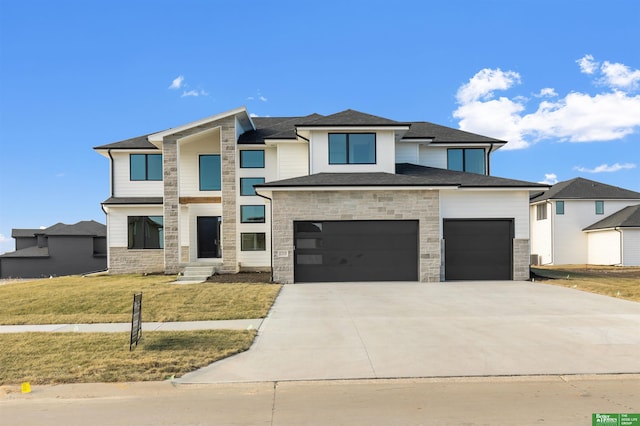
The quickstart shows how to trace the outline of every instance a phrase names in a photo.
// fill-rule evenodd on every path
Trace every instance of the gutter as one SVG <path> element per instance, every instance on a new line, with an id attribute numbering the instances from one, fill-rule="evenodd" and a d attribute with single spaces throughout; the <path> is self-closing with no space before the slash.
<path id="1" fill-rule="evenodd" d="M 270 262 L 271 282 L 274 283 L 273 264 L 274 253 L 273 248 L 273 235 L 274 237 L 273 228 L 273 208 L 272 199 L 264 195 L 259 194 L 256 190 L 255 194 L 260 197 L 269 201 L 270 209 L 270 252 L 271 250 Z"/>

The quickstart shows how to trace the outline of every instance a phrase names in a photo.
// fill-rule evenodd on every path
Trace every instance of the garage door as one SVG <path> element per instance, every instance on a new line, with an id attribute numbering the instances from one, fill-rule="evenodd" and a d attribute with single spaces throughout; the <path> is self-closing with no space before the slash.
<path id="1" fill-rule="evenodd" d="M 294 221 L 295 258 L 294 277 L 295 282 L 345 282 L 368 281 L 418 281 L 418 221 Z"/>
<path id="2" fill-rule="evenodd" d="M 443 235 L 445 242 L 445 280 L 512 280 L 512 256 L 513 220 L 509 219 L 485 220 L 466 220 L 445 219 L 443 225 Z"/>

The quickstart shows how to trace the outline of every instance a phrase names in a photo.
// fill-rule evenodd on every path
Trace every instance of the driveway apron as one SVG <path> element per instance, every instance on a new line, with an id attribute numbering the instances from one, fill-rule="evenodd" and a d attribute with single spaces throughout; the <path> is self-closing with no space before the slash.
<path id="1" fill-rule="evenodd" d="M 285 285 L 269 314 L 260 327 L 258 335 L 250 350 L 188 374 L 177 380 L 183 383 L 207 383 L 342 379 L 571 374 L 640 373 L 640 304 L 571 289 L 536 283 L 507 281 L 501 282 L 395 283 L 334 283 Z"/>

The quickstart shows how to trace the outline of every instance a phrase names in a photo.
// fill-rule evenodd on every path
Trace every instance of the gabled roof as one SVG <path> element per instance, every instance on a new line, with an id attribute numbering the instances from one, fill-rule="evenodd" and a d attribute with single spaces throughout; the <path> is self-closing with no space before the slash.
<path id="1" fill-rule="evenodd" d="M 556 199 L 569 200 L 573 199 L 577 200 L 581 199 L 588 200 L 623 199 L 636 199 L 640 200 L 640 193 L 622 188 L 578 177 L 573 179 L 554 184 L 549 190 L 533 197 L 530 201 L 533 203 L 550 199 Z"/>
<path id="2" fill-rule="evenodd" d="M 640 228 L 640 204 L 636 205 L 630 206 L 624 208 L 615 213 L 583 229 L 584 231 L 615 228 Z"/>
<path id="3" fill-rule="evenodd" d="M 134 149 L 157 150 L 158 148 L 147 140 L 150 134 L 145 135 L 132 138 L 117 142 L 116 142 L 92 148 L 96 150 L 111 149 Z"/>
<path id="4" fill-rule="evenodd" d="M 54 236 L 91 236 L 106 237 L 106 226 L 93 220 L 88 221 L 81 221 L 72 225 L 68 225 L 63 223 L 59 223 L 43 229 L 12 229 L 12 237 L 33 237 L 37 235 Z"/>
<path id="5" fill-rule="evenodd" d="M 271 182 L 255 186 L 259 188 L 326 187 L 355 187 L 404 186 L 472 188 L 504 188 L 534 190 L 547 189 L 547 185 L 483 175 L 447 170 L 404 163 L 396 165 L 396 174 L 386 173 L 323 173 Z"/>
<path id="6" fill-rule="evenodd" d="M 366 126 L 390 126 L 394 127 L 409 126 L 409 123 L 403 123 L 377 116 L 350 109 L 348 109 L 337 113 L 312 120 L 302 120 L 295 125 L 298 127 L 335 127 Z"/>
<path id="7" fill-rule="evenodd" d="M 421 121 L 423 122 L 412 122 L 409 131 L 403 136 L 402 140 L 425 139 L 431 139 L 433 143 L 450 143 L 454 142 L 475 143 L 482 143 L 505 144 L 508 142 L 500 140 L 460 130 L 432 123 Z"/>

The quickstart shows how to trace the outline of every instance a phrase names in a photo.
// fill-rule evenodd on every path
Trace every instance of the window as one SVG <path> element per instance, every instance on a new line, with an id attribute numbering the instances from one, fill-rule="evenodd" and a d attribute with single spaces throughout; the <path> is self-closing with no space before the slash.
<path id="1" fill-rule="evenodd" d="M 240 178 L 240 195 L 245 196 L 251 196 L 256 195 L 255 191 L 254 186 L 255 185 L 261 184 L 265 182 L 265 178 Z"/>
<path id="2" fill-rule="evenodd" d="M 130 216 L 128 219 L 128 249 L 161 249 L 164 245 L 163 220 L 163 216 Z"/>
<path id="3" fill-rule="evenodd" d="M 536 206 L 536 219 L 539 220 L 543 220 L 547 219 L 547 207 L 546 203 L 544 203 Z"/>
<path id="4" fill-rule="evenodd" d="M 265 233 L 241 233 L 241 251 L 262 251 L 266 250 L 266 242 Z"/>
<path id="5" fill-rule="evenodd" d="M 329 164 L 375 164 L 376 160 L 376 141 L 374 133 L 329 133 Z"/>
<path id="6" fill-rule="evenodd" d="M 162 181 L 162 154 L 130 154 L 130 181 Z"/>
<path id="7" fill-rule="evenodd" d="M 556 201 L 556 214 L 559 215 L 564 215 L 564 201 Z"/>
<path id="8" fill-rule="evenodd" d="M 447 159 L 448 163 L 447 167 L 449 170 L 469 172 L 479 174 L 485 174 L 485 152 L 484 148 L 451 148 L 447 150 Z"/>
<path id="9" fill-rule="evenodd" d="M 240 168 L 265 168 L 265 158 L 263 150 L 241 150 L 240 153 Z"/>
<path id="10" fill-rule="evenodd" d="M 604 201 L 595 201 L 595 211 L 596 215 L 603 215 L 604 213 Z"/>
<path id="11" fill-rule="evenodd" d="M 240 207 L 241 223 L 265 223 L 265 205 L 243 205 Z"/>
<path id="12" fill-rule="evenodd" d="M 201 191 L 216 191 L 221 190 L 221 170 L 220 155 L 200 155 L 199 160 L 199 187 Z"/>

